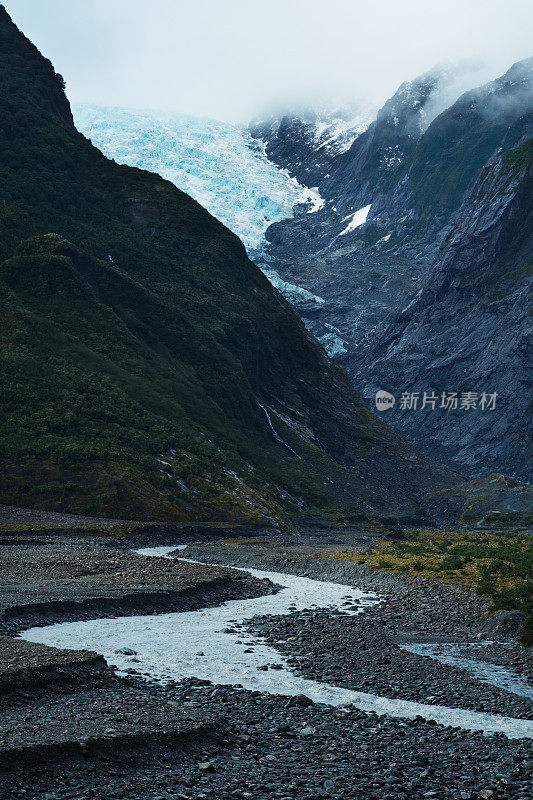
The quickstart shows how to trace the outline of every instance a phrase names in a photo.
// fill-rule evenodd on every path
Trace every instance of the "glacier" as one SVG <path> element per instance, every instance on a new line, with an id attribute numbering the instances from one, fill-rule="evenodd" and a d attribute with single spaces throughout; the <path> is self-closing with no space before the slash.
<path id="1" fill-rule="evenodd" d="M 73 103 L 72 109 L 76 127 L 105 155 L 119 163 L 155 172 L 191 196 L 239 237 L 250 255 L 273 285 L 295 307 L 315 307 L 323 305 L 325 300 L 303 288 L 284 280 L 269 264 L 266 230 L 273 223 L 301 213 L 315 213 L 324 207 L 324 201 L 317 189 L 301 185 L 286 169 L 280 168 L 267 158 L 265 142 L 252 136 L 247 127 L 210 118 L 201 118 L 179 113 L 105 106 L 86 103 Z M 333 113 L 332 109 L 308 113 L 307 132 L 315 147 L 336 154 L 344 152 L 373 119 L 376 110 L 347 108 Z M 330 357 L 347 351 L 337 329 L 322 330 L 307 321 L 308 327 L 321 343 Z M 356 213 L 344 233 L 365 221 L 357 215 L 369 213 L 367 207 Z"/>
<path id="2" fill-rule="evenodd" d="M 302 186 L 284 170 L 278 169 L 265 155 L 263 143 L 253 138 L 245 127 L 208 118 L 200 118 L 182 114 L 101 106 L 83 103 L 72 106 L 76 126 L 102 153 L 120 163 L 155 172 L 189 194 L 240 238 L 250 252 L 262 246 L 266 229 L 272 223 L 291 216 L 295 205 L 306 204 L 308 213 L 322 208 L 323 200 L 315 189 Z"/>

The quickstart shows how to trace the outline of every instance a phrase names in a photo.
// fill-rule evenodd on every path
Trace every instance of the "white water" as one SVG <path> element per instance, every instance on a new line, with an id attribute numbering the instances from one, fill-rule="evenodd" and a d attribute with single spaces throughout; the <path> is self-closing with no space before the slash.
<path id="1" fill-rule="evenodd" d="M 474 658 L 464 654 L 493 644 L 491 641 L 472 643 L 425 643 L 403 644 L 399 645 L 401 649 L 420 656 L 425 656 L 449 666 L 460 668 L 480 681 L 528 699 L 533 700 L 533 689 L 525 679 L 502 666 Z"/>
<path id="2" fill-rule="evenodd" d="M 281 573 L 246 568 L 248 573 L 258 578 L 266 578 L 283 588 L 277 594 L 244 600 L 229 601 L 220 606 L 191 612 L 136 616 L 65 623 L 30 629 L 21 635 L 24 639 L 66 649 L 96 650 L 121 672 L 132 667 L 152 680 L 163 681 L 192 677 L 277 695 L 291 696 L 305 694 L 316 702 L 334 706 L 351 704 L 364 711 L 404 718 L 413 718 L 418 715 L 441 724 L 490 733 L 502 732 L 509 738 L 533 737 L 533 721 L 512 718 L 391 698 L 345 689 L 296 676 L 282 656 L 262 639 L 245 631 L 244 624 L 256 615 L 284 615 L 299 611 L 318 608 L 336 609 L 348 614 L 356 614 L 379 601 L 377 595 L 345 585 Z M 140 555 L 166 557 L 182 546 L 150 548 L 137 551 Z M 116 652 L 123 649 L 135 650 L 135 657 Z M 273 664 L 280 668 L 263 671 L 257 667 Z"/>
<path id="3" fill-rule="evenodd" d="M 139 549 L 135 551 L 137 554 L 154 557 L 170 557 L 170 554 L 176 551 L 187 549 L 188 545 L 186 544 L 179 544 L 181 545 L 166 546 L 162 546 L 149 548 L 145 548 Z"/>

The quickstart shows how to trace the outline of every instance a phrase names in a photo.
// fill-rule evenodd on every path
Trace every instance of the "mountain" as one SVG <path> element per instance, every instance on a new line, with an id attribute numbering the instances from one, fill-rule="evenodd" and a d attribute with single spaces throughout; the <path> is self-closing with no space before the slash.
<path id="1" fill-rule="evenodd" d="M 397 393 L 414 383 L 413 364 L 419 375 L 427 375 L 429 388 L 438 395 L 452 387 L 470 388 L 478 394 L 478 408 L 463 414 L 422 412 L 415 417 L 407 413 L 400 417 L 399 428 L 412 436 L 415 424 L 440 445 L 441 457 L 477 468 L 482 465 L 505 467 L 506 471 L 528 480 L 533 456 L 533 386 L 531 367 L 533 344 L 531 297 L 533 268 L 533 138 L 519 146 L 499 152 L 485 165 L 462 204 L 453 231 L 440 250 L 433 270 L 419 297 L 391 322 L 371 351 L 373 381 Z M 494 411 L 479 410 L 482 392 L 497 392 Z"/>
<path id="2" fill-rule="evenodd" d="M 313 213 L 321 207 L 322 201 L 317 191 L 301 185 L 284 170 L 279 169 L 266 157 L 264 145 L 252 137 L 246 128 L 217 120 L 154 111 L 117 108 L 77 103 L 73 108 L 74 121 L 78 129 L 107 156 L 120 163 L 153 171 L 188 193 L 241 239 L 253 259 L 265 242 L 264 233 L 273 222 L 292 216 L 297 208 L 299 213 Z M 288 300 L 315 297 L 299 287 L 281 279 L 275 270 L 265 266 L 263 272 Z"/>
<path id="3" fill-rule="evenodd" d="M 375 516 L 417 514 L 427 492 L 450 486 L 458 476 L 433 464 L 370 413 L 340 368 L 332 364 L 288 304 L 250 260 L 240 240 L 185 193 L 157 175 L 110 161 L 75 129 L 62 78 L 13 24 L 4 8 L 0 6 L 0 56 L 2 64 L 0 135 L 0 296 L 1 386 L 0 501 L 9 504 L 140 519 L 255 520 L 298 513 L 337 513 Z"/>
<path id="4" fill-rule="evenodd" d="M 376 109 L 369 104 L 359 103 L 337 108 L 305 108 L 297 113 L 293 112 L 255 120 L 249 124 L 249 132 L 254 139 L 263 142 L 268 159 L 282 169 L 287 171 L 305 186 L 319 188 L 326 178 L 329 166 L 339 155 L 349 150 L 355 141 L 368 127 L 375 117 Z"/>
<path id="5" fill-rule="evenodd" d="M 514 65 L 504 76 L 463 94 L 443 110 L 455 82 L 452 74 L 434 71 L 400 87 L 365 132 L 355 139 L 349 150 L 335 157 L 319 185 L 325 205 L 311 218 L 297 216 L 270 226 L 261 263 L 320 299 L 317 303 L 303 296 L 293 298 L 308 327 L 347 370 L 356 387 L 369 399 L 378 388 L 404 392 L 496 392 L 501 395 L 496 417 L 453 417 L 449 414 L 401 411 L 398 404 L 386 419 L 434 456 L 478 475 L 487 470 L 505 471 L 522 479 L 530 477 L 522 436 L 528 411 L 525 397 L 530 389 L 530 370 L 525 356 L 530 328 L 527 313 L 531 243 L 525 232 L 514 246 L 511 230 L 528 231 L 531 194 L 527 176 L 529 145 L 533 131 L 533 59 Z M 461 293 L 457 294 L 457 273 L 461 271 Z"/>
<path id="6" fill-rule="evenodd" d="M 410 237 L 408 207 L 395 217 L 395 230 L 383 219 L 372 222 L 375 208 L 383 205 L 402 186 L 418 143 L 427 129 L 433 116 L 457 86 L 458 76 L 450 68 L 433 70 L 401 86 L 345 151 L 332 154 L 320 175 L 312 175 L 325 202 L 312 219 L 298 214 L 292 219 L 271 225 L 267 232 L 268 245 L 254 258 L 262 268 L 275 270 L 283 280 L 301 287 L 321 299 L 321 303 L 311 303 L 303 295 L 291 297 L 309 328 L 323 344 L 331 356 L 342 356 L 358 349 L 361 332 L 373 333 L 381 329 L 385 313 L 407 304 L 418 289 L 423 266 L 430 261 L 424 248 L 415 247 L 404 253 Z M 266 152 L 279 166 L 292 172 L 294 160 L 299 164 L 302 158 L 302 144 L 298 137 L 286 136 L 284 152 L 277 146 L 278 136 L 270 143 L 268 136 L 272 126 L 265 123 L 259 131 L 254 123 L 249 130 L 260 137 Z M 302 182 L 306 177 L 299 168 L 295 173 Z M 312 161 L 312 146 L 306 158 Z M 294 152 L 293 159 L 289 154 L 291 146 Z M 315 165 L 320 169 L 320 158 Z"/>

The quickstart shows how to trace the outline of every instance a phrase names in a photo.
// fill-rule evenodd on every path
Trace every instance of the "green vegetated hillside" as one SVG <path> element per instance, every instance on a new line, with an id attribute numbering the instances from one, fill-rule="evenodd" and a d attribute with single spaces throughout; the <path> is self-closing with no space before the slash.
<path id="1" fill-rule="evenodd" d="M 530 135 L 533 106 L 531 80 L 532 58 L 514 64 L 504 75 L 489 84 L 467 92 L 434 120 L 420 140 L 414 153 L 410 173 L 414 209 L 417 216 L 447 219 L 459 206 L 481 170 L 497 152 L 505 152 Z"/>
<path id="2" fill-rule="evenodd" d="M 109 161 L 75 130 L 61 77 L 13 24 L 0 5 L 0 325 L 1 379 L 0 502 L 127 518 L 258 520 L 263 516 L 341 508 L 367 515 L 413 513 L 427 492 L 453 483 L 456 478 L 415 454 L 392 430 L 372 416 L 340 370 L 332 366 L 293 311 L 249 260 L 240 241 L 192 199 L 158 176 Z"/>

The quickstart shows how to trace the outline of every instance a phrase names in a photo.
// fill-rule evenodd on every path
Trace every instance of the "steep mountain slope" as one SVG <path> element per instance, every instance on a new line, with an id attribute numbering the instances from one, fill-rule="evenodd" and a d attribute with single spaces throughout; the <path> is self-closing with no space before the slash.
<path id="1" fill-rule="evenodd" d="M 240 240 L 189 197 L 156 175 L 109 161 L 74 128 L 61 77 L 12 23 L 4 8 L 0 7 L 1 108 L 0 127 L 0 231 L 0 326 L 2 385 L 0 498 L 5 503 L 141 518 L 259 519 L 263 515 L 330 507 L 369 513 L 413 513 L 426 491 L 449 485 L 455 477 L 415 453 L 392 430 L 371 415 L 341 370 L 331 365 L 291 308 L 247 257 Z"/>
<path id="2" fill-rule="evenodd" d="M 339 155 L 349 150 L 355 141 L 368 127 L 374 119 L 377 109 L 368 104 L 358 103 L 341 108 L 317 109 L 309 108 L 295 113 L 255 120 L 248 125 L 252 138 L 263 141 L 268 159 L 282 169 L 287 171 L 305 186 L 320 186 L 325 182 L 329 167 Z"/>
<path id="3" fill-rule="evenodd" d="M 385 361 L 383 356 L 391 336 L 383 330 L 408 306 L 418 312 L 441 275 L 441 264 L 449 262 L 451 252 L 462 253 L 464 285 L 471 281 L 473 293 L 484 306 L 476 324 L 490 325 L 495 323 L 493 299 L 474 289 L 478 270 L 491 271 L 495 255 L 486 242 L 487 213 L 495 229 L 505 225 L 505 208 L 476 184 L 494 159 L 518 148 L 533 135 L 533 59 L 514 65 L 503 77 L 463 95 L 429 123 L 424 109 L 438 108 L 439 82 L 427 76 L 401 88 L 379 113 L 377 119 L 329 169 L 329 177 L 319 186 L 326 204 L 311 220 L 300 216 L 272 226 L 266 233 L 270 243 L 262 258 L 286 280 L 295 283 L 321 298 L 321 303 L 295 299 L 307 325 L 346 367 L 357 388 L 370 398 L 378 387 L 425 391 L 444 382 L 447 391 L 485 391 L 479 382 L 499 372 L 491 392 L 504 383 L 509 393 L 521 393 L 525 366 L 518 352 L 526 334 L 526 298 L 522 290 L 505 315 L 506 341 L 487 351 L 481 363 L 463 325 L 453 327 L 453 319 L 465 311 L 450 292 L 439 308 L 432 306 L 440 336 L 440 357 L 421 358 L 405 344 L 401 363 L 394 360 L 395 347 Z M 502 400 L 497 425 L 485 423 L 484 446 L 466 434 L 467 418 L 458 426 L 448 418 L 426 425 L 426 415 L 389 413 L 387 418 L 435 456 L 448 458 L 476 472 L 489 468 L 525 477 L 523 456 L 515 459 L 516 412 Z M 503 193 L 512 205 L 514 194 L 527 191 L 520 181 L 510 180 L 503 174 L 493 191 Z M 508 251 L 508 270 L 522 274 L 520 264 L 528 260 L 529 243 L 523 242 L 523 253 Z M 518 218 L 525 222 L 525 209 L 516 198 Z M 425 337 L 430 337 L 431 312 L 427 309 Z M 462 371 L 446 370 L 454 360 L 462 364 Z M 468 220 L 470 240 L 466 246 L 463 232 Z M 424 351 L 424 340 L 420 337 L 419 348 Z"/>
<path id="4" fill-rule="evenodd" d="M 475 468 L 505 466 L 506 470 L 526 480 L 531 478 L 533 418 L 533 376 L 531 366 L 533 347 L 533 318 L 531 312 L 531 289 L 533 280 L 533 141 L 530 137 L 523 145 L 497 154 L 483 169 L 461 207 L 456 225 L 441 249 L 432 275 L 420 296 L 392 322 L 370 352 L 375 358 L 369 370 L 376 385 L 385 385 L 393 392 L 420 387 L 424 375 L 424 387 L 438 395 L 451 389 L 477 392 L 477 408 L 462 413 L 406 410 L 395 417 L 395 425 L 415 438 L 420 438 L 420 428 L 441 445 L 441 453 L 449 459 Z M 484 412 L 480 403 L 482 392 L 497 392 L 496 408 Z"/>
<path id="5" fill-rule="evenodd" d="M 310 111 L 259 121 L 253 121 L 249 127 L 252 136 L 263 141 L 268 159 L 298 178 L 302 184 L 318 186 L 324 198 L 336 207 L 337 213 L 346 214 L 375 200 L 379 193 L 393 189 L 409 169 L 411 157 L 418 142 L 432 121 L 461 94 L 460 87 L 476 85 L 473 78 L 479 73 L 470 65 L 454 66 L 441 65 L 410 81 L 403 82 L 395 94 L 379 109 L 360 104 L 321 115 Z"/>
<path id="6" fill-rule="evenodd" d="M 426 242 L 443 229 L 457 210 L 480 170 L 498 149 L 511 149 L 533 134 L 533 58 L 512 66 L 505 75 L 485 85 L 465 93 L 430 124 L 414 150 L 405 181 L 396 182 L 389 197 L 376 197 L 372 215 L 379 219 L 384 214 L 387 222 L 392 228 L 400 215 L 409 214 L 407 229 L 408 233 Z"/>
<path id="7" fill-rule="evenodd" d="M 311 219 L 301 215 L 270 226 L 267 233 L 269 244 L 255 259 L 261 267 L 275 269 L 285 281 L 299 285 L 325 302 L 309 302 L 310 298 L 299 296 L 292 298 L 309 327 L 332 355 L 341 355 L 357 348 L 362 332 L 381 328 L 385 312 L 408 302 L 418 289 L 422 265 L 429 263 L 429 255 L 405 250 L 410 238 L 408 208 L 396 216 L 393 229 L 387 219 L 374 220 L 374 208 L 392 198 L 397 187 L 403 186 L 418 143 L 427 129 L 432 117 L 448 96 L 457 79 L 453 71 L 437 69 L 403 84 L 378 113 L 376 119 L 357 137 L 346 152 L 332 154 L 320 177 L 313 176 L 325 201 L 323 206 Z M 252 126 L 252 133 L 258 133 L 266 144 L 266 153 L 281 166 L 293 170 L 293 160 L 287 154 L 292 146 L 297 160 L 301 159 L 302 146 L 299 137 L 286 135 L 284 152 L 269 143 L 269 128 L 265 125 L 259 132 Z"/>
<path id="8" fill-rule="evenodd" d="M 436 69 L 413 80 L 402 84 L 396 92 L 377 113 L 377 118 L 368 128 L 335 163 L 334 168 L 323 183 L 323 191 L 326 197 L 333 200 L 340 214 L 344 214 L 373 202 L 378 195 L 389 191 L 398 184 L 406 173 L 417 144 L 429 124 L 429 118 L 426 109 L 433 106 L 449 77 L 447 72 Z"/>

